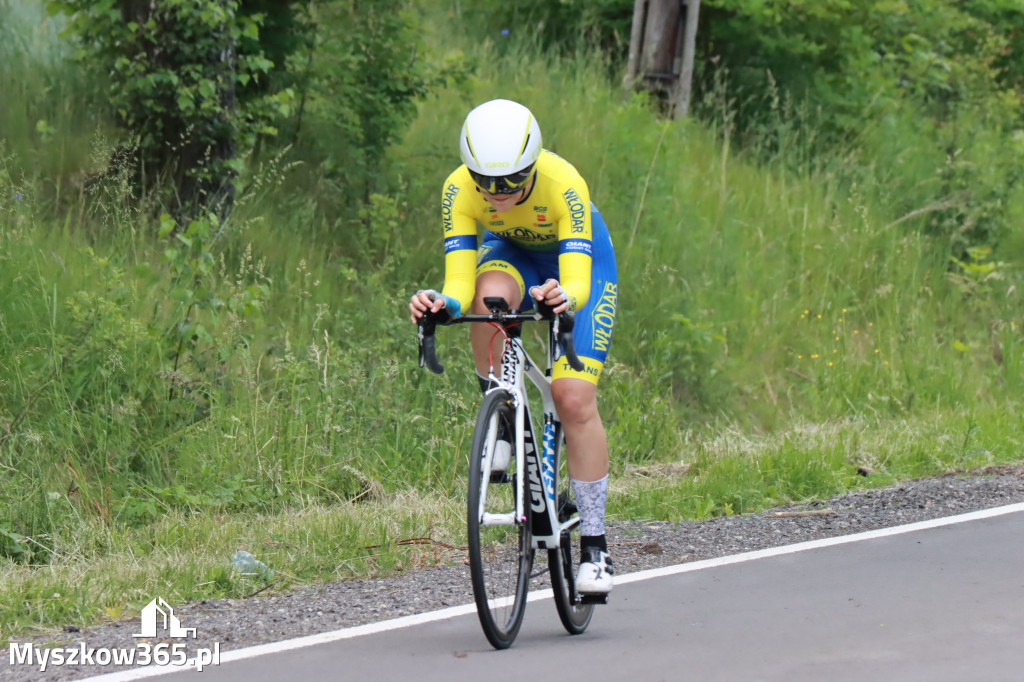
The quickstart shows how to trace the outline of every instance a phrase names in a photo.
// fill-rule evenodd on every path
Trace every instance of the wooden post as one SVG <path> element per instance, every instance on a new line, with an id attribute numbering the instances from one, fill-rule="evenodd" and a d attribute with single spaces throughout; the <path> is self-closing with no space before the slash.
<path id="1" fill-rule="evenodd" d="M 694 68 L 696 35 L 699 16 L 700 0 L 635 0 L 627 65 L 623 84 L 628 92 L 639 86 L 647 88 L 659 94 L 662 101 L 673 117 L 688 117 Z"/>
<path id="2" fill-rule="evenodd" d="M 649 0 L 644 30 L 643 47 L 640 56 L 640 75 L 653 85 L 655 89 L 666 91 L 676 79 L 675 66 L 675 57 L 678 45 L 678 26 L 681 15 L 680 0 Z"/>
<path id="3" fill-rule="evenodd" d="M 686 7 L 684 26 L 682 66 L 676 89 L 674 112 L 674 117 L 687 117 L 689 112 L 695 52 L 695 44 L 700 5 L 700 0 L 684 0 Z"/>
<path id="4" fill-rule="evenodd" d="M 631 29 L 627 68 L 624 80 L 624 87 L 628 93 L 633 89 L 640 67 L 640 55 L 642 51 L 647 0 L 635 0 Z"/>

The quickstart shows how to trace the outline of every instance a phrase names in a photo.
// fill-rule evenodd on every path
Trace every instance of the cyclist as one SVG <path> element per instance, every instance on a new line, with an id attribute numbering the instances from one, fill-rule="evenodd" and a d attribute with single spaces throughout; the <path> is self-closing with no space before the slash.
<path id="1" fill-rule="evenodd" d="M 495 99 L 470 111 L 460 133 L 461 166 L 449 175 L 442 189 L 441 213 L 444 232 L 445 280 L 442 292 L 422 289 L 410 298 L 413 324 L 428 310 L 435 313 L 444 308 L 455 317 L 465 310 L 487 314 L 484 297 L 504 297 L 512 308 L 531 309 L 535 299 L 553 307 L 556 313 L 575 310 L 574 347 L 585 368 L 581 373 L 570 368 L 563 355 L 553 366 L 552 395 L 565 432 L 570 481 L 581 519 L 581 558 L 576 587 L 582 594 L 607 594 L 612 588 L 614 573 L 605 535 L 604 522 L 609 464 L 606 434 L 596 403 L 597 385 L 610 344 L 617 306 L 617 271 L 611 240 L 603 219 L 590 200 L 587 184 L 571 164 L 542 147 L 540 128 L 528 108 L 511 100 Z M 489 357 L 501 357 L 501 343 L 485 325 L 472 325 L 471 340 L 481 389 L 488 390 Z M 477 223 L 484 227 L 483 243 L 478 245 Z"/>

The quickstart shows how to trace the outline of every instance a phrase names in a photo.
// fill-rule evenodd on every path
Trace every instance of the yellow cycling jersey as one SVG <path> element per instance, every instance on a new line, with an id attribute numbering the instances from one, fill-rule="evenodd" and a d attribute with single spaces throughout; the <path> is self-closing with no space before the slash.
<path id="1" fill-rule="evenodd" d="M 456 300 L 463 311 L 469 312 L 475 291 L 479 223 L 485 230 L 527 250 L 558 253 L 559 283 L 568 297 L 570 310 L 578 310 L 584 306 L 590 294 L 593 246 L 589 190 L 583 178 L 571 164 L 552 152 L 544 150 L 536 163 L 534 182 L 529 194 L 508 211 L 499 213 L 490 206 L 473 181 L 465 165 L 460 166 L 445 181 L 442 197 L 442 215 L 445 254 L 445 281 L 442 293 Z"/>

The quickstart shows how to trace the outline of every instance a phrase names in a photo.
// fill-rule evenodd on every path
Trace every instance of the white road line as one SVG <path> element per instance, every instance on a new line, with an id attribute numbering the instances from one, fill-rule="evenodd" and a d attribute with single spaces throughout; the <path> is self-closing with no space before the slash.
<path id="1" fill-rule="evenodd" d="M 1024 502 L 1000 507 L 882 529 L 804 542 L 734 555 L 647 570 L 615 577 L 616 585 L 693 571 L 739 563 L 844 544 L 892 536 L 934 528 L 1000 516 L 1012 513 L 1024 511 Z"/>
<path id="2" fill-rule="evenodd" d="M 848 535 L 804 542 L 772 548 L 616 576 L 615 583 L 620 585 L 667 576 L 845 544 L 892 536 L 999 516 L 1024 511 L 1024 502 L 985 510 Z M 234 661 L 419 625 L 475 613 L 475 605 L 471 603 L 430 612 L 418 614 L 307 636 L 253 646 L 226 652 L 221 655 L 221 664 Z M 193 660 L 188 665 L 171 667 L 152 666 L 109 673 L 87 678 L 79 682 L 127 682 L 196 668 Z M 552 589 L 529 592 L 528 602 L 552 598 Z"/>

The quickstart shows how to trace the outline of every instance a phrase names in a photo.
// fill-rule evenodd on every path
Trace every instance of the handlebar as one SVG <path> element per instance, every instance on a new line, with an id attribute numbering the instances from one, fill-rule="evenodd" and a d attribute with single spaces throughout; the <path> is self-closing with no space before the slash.
<path id="1" fill-rule="evenodd" d="M 509 310 L 507 302 L 502 298 L 488 298 L 484 300 L 492 312 L 486 314 L 476 314 L 453 316 L 443 307 L 438 313 L 426 312 L 417 325 L 419 345 L 419 367 L 426 367 L 437 375 L 443 373 L 444 367 L 437 358 L 435 339 L 436 327 L 462 323 L 490 323 L 505 326 L 513 325 L 528 321 L 549 321 L 551 325 L 551 333 L 564 352 L 568 363 L 575 371 L 583 371 L 585 367 L 576 354 L 573 343 L 574 313 L 567 311 L 556 315 L 551 307 L 542 302 L 534 301 L 536 311 L 526 313 Z"/>

